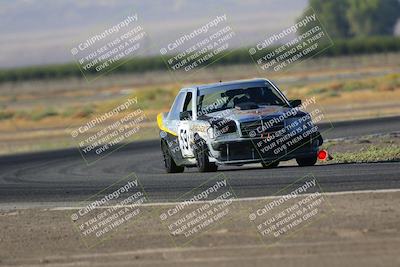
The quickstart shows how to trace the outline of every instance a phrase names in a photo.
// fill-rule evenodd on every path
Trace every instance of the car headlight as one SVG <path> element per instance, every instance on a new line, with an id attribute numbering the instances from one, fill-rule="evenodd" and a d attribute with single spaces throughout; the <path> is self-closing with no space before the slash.
<path id="1" fill-rule="evenodd" d="M 302 117 L 301 119 L 301 123 L 302 127 L 306 126 L 308 128 L 312 128 L 314 126 L 312 120 L 311 116 L 308 113 L 307 115 Z"/>
<path id="2" fill-rule="evenodd" d="M 215 131 L 213 127 L 209 127 L 207 130 L 207 134 L 210 139 L 214 139 L 215 137 Z"/>
<path id="3" fill-rule="evenodd" d="M 290 118 L 285 121 L 285 125 L 287 129 L 300 129 L 300 131 L 303 131 L 305 129 L 311 128 L 310 127 L 311 124 L 312 126 L 312 122 L 309 115 L 305 115 L 307 116 L 301 116 Z"/>

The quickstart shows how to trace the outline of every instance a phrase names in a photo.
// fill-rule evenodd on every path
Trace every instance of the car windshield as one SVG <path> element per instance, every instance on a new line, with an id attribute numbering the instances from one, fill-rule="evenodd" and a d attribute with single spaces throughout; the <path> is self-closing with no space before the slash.
<path id="1" fill-rule="evenodd" d="M 205 114 L 232 108 L 247 109 L 255 109 L 259 107 L 273 105 L 285 106 L 287 103 L 283 97 L 278 93 L 276 89 L 271 86 L 265 86 L 261 87 L 252 87 L 244 89 L 224 89 L 219 91 L 215 91 L 209 94 L 200 95 L 198 99 L 198 112 Z"/>

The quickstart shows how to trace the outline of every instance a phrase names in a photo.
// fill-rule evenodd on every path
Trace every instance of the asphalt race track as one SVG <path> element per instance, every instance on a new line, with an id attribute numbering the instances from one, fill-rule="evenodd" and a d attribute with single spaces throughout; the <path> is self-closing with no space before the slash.
<path id="1" fill-rule="evenodd" d="M 86 165 L 77 149 L 70 149 L 41 153 L 7 156 L 0 158 L 0 202 L 2 206 L 32 205 L 67 206 L 76 205 L 132 172 L 136 173 L 148 196 L 150 201 L 157 202 L 173 201 L 183 194 L 218 174 L 224 174 L 238 197 L 254 197 L 271 195 L 300 178 L 308 174 L 314 175 L 325 192 L 336 192 L 354 190 L 367 190 L 400 188 L 400 162 L 364 164 L 339 164 L 308 167 L 284 166 L 273 169 L 264 169 L 255 165 L 240 167 L 220 167 L 219 173 L 198 173 L 195 168 L 187 169 L 181 174 L 166 174 L 163 169 L 159 143 L 155 141 L 132 143 L 90 166 Z M 333 127 L 323 134 L 324 138 L 335 138 L 400 131 L 400 117 L 385 118 L 333 123 Z M 330 126 L 325 124 L 321 126 L 322 132 Z"/>

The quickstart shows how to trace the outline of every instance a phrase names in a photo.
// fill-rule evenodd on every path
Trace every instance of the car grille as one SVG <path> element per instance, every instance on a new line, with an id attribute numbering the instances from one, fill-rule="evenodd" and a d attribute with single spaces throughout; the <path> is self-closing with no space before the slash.
<path id="1" fill-rule="evenodd" d="M 283 129 L 284 127 L 284 122 L 274 123 L 272 127 L 267 127 L 265 124 L 268 120 L 264 120 L 265 129 L 264 131 L 257 131 L 257 129 L 262 129 L 261 126 L 263 125 L 263 121 L 261 120 L 255 120 L 257 121 L 243 122 L 240 125 L 240 126 L 242 134 L 242 137 L 247 138 L 252 138 L 263 137 L 261 136 L 267 133 L 271 133 L 279 131 Z"/>

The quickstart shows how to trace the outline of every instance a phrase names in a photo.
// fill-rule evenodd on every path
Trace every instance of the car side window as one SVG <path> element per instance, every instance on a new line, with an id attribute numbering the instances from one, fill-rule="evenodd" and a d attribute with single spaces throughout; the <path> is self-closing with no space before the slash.
<path id="1" fill-rule="evenodd" d="M 185 102 L 184 101 L 183 111 L 192 111 L 192 92 L 188 92 L 186 95 Z"/>
<path id="2" fill-rule="evenodd" d="M 186 93 L 182 92 L 180 93 L 179 93 L 174 102 L 172 106 L 168 115 L 168 119 L 171 120 L 179 120 L 179 115 L 181 111 L 182 105 L 182 103 L 184 99 L 185 94 Z"/>

